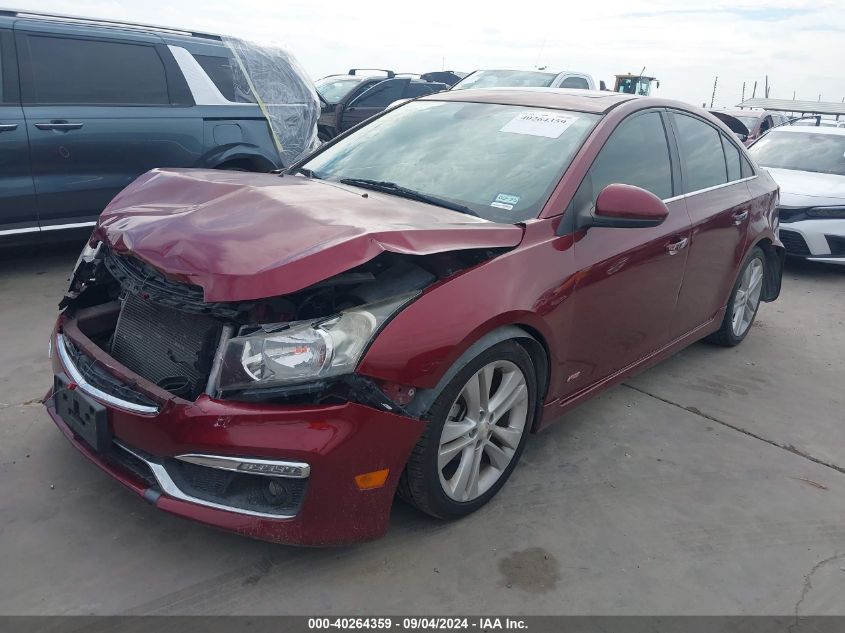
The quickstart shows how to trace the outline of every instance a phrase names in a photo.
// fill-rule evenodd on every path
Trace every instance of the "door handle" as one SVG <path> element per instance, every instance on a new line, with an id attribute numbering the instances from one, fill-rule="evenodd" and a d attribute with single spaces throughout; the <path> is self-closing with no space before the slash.
<path id="1" fill-rule="evenodd" d="M 83 127 L 83 123 L 72 123 L 64 121 L 53 121 L 48 123 L 36 123 L 35 127 L 40 130 L 45 130 L 66 131 L 79 129 Z"/>
<path id="2" fill-rule="evenodd" d="M 667 252 L 671 255 L 675 255 L 676 254 L 687 247 L 689 243 L 689 238 L 685 237 L 677 241 L 669 243 L 666 247 Z"/>
<path id="3" fill-rule="evenodd" d="M 748 218 L 749 212 L 746 208 L 742 210 L 738 211 L 733 214 L 734 222 L 735 225 L 739 225 L 743 222 Z"/>
<path id="4" fill-rule="evenodd" d="M 18 125 L 19 124 L 0 124 L 0 132 L 13 131 L 17 129 Z"/>

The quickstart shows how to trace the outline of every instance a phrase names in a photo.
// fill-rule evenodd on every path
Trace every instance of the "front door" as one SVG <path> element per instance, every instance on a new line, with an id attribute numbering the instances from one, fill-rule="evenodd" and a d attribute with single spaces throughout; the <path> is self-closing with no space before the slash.
<path id="1" fill-rule="evenodd" d="M 18 95 L 17 63 L 15 59 L 14 43 L 11 30 L 0 28 L 0 237 L 38 231 L 38 222 L 33 182 L 30 170 L 30 160 L 26 126 Z"/>
<path id="2" fill-rule="evenodd" d="M 39 219 L 42 230 L 92 224 L 109 201 L 136 177 L 154 167 L 195 166 L 203 151 L 203 124 L 171 53 L 156 36 L 143 34 L 121 34 L 118 40 L 112 31 L 18 21 L 15 27 L 21 79 L 21 95 L 30 143 Z"/>
<path id="3" fill-rule="evenodd" d="M 393 102 L 402 98 L 409 79 L 405 78 L 394 78 L 379 82 L 358 96 L 352 99 L 343 111 L 340 124 L 340 131 L 345 131 L 387 108 Z"/>
<path id="4" fill-rule="evenodd" d="M 683 200 L 676 197 L 677 168 L 674 164 L 662 112 L 651 110 L 628 117 L 614 131 L 592 165 L 566 214 L 575 213 L 583 205 L 594 205 L 600 190 L 612 183 L 630 184 L 646 189 L 663 199 L 669 210 L 668 218 L 659 226 L 648 228 L 619 228 L 591 227 L 575 233 L 574 254 L 579 278 L 574 289 L 575 313 L 572 330 L 565 341 L 564 396 L 572 394 L 642 359 L 670 342 L 676 302 L 684 277 L 689 239 L 689 218 Z"/>

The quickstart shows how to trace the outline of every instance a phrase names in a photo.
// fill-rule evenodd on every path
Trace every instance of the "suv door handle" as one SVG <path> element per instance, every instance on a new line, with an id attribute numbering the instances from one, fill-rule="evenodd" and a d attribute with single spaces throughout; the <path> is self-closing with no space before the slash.
<path id="1" fill-rule="evenodd" d="M 72 123 L 65 121 L 52 121 L 48 123 L 36 123 L 35 127 L 40 130 L 47 130 L 66 131 L 79 129 L 83 127 L 83 123 Z"/>
<path id="2" fill-rule="evenodd" d="M 667 244 L 666 249 L 670 256 L 676 254 L 688 246 L 689 242 L 689 238 L 685 237 L 677 241 Z"/>
<path id="3" fill-rule="evenodd" d="M 17 129 L 18 125 L 19 124 L 0 124 L 0 132 L 13 131 Z"/>
<path id="4" fill-rule="evenodd" d="M 749 212 L 746 208 L 742 210 L 736 211 L 733 215 L 735 225 L 739 225 L 743 222 L 748 218 Z"/>

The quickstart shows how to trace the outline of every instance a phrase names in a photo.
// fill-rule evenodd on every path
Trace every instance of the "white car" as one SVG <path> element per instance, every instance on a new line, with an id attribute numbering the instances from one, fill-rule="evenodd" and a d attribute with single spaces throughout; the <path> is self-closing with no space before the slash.
<path id="1" fill-rule="evenodd" d="M 779 235 L 788 255 L 814 261 L 845 265 L 845 128 L 790 126 L 775 128 L 751 146 L 749 152 L 759 165 L 768 170 L 780 187 L 780 224 Z"/>
<path id="2" fill-rule="evenodd" d="M 591 75 L 582 72 L 553 70 L 544 67 L 537 69 L 479 69 L 469 74 L 453 86 L 451 90 L 483 88 L 518 87 L 546 87 L 595 90 L 596 85 Z"/>

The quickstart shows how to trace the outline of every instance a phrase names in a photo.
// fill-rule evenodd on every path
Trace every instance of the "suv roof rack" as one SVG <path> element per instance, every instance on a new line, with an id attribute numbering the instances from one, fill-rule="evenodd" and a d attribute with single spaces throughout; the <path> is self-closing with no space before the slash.
<path id="1" fill-rule="evenodd" d="M 137 23 L 111 19 L 91 18 L 62 14 L 57 14 L 32 11 L 9 9 L 0 9 L 0 15 L 30 19 L 38 19 L 52 21 L 60 21 L 86 25 L 113 27 L 134 30 L 150 31 L 209 39 L 222 40 L 220 35 L 170 27 L 160 26 L 142 23 Z"/>
<path id="2" fill-rule="evenodd" d="M 348 71 L 348 75 L 356 75 L 356 71 L 367 70 L 374 70 L 380 72 L 386 73 L 388 79 L 392 79 L 396 76 L 395 72 L 390 70 L 374 68 L 353 68 Z"/>

